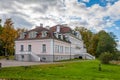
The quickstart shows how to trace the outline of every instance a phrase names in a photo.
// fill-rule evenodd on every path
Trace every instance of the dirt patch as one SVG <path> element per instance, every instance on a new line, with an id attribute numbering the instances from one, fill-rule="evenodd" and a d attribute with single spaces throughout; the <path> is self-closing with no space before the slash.
<path id="1" fill-rule="evenodd" d="M 111 64 L 115 64 L 120 65 L 120 61 L 110 61 Z"/>

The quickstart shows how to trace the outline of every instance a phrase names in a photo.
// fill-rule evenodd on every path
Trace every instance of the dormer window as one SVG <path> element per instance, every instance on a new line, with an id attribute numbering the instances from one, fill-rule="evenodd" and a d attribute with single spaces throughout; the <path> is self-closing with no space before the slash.
<path id="1" fill-rule="evenodd" d="M 42 31 L 42 37 L 46 37 L 47 35 L 47 31 Z"/>
<path id="2" fill-rule="evenodd" d="M 24 39 L 26 34 L 25 32 L 24 32 L 20 34 L 20 38 L 18 39 Z"/>
<path id="3" fill-rule="evenodd" d="M 29 34 L 29 38 L 36 38 L 37 32 L 33 31 L 32 30 Z"/>
<path id="4" fill-rule="evenodd" d="M 59 39 L 62 39 L 63 41 L 63 35 L 61 34 L 59 34 Z"/>
<path id="5" fill-rule="evenodd" d="M 72 33 L 73 34 L 76 32 L 73 30 Z"/>
<path id="6" fill-rule="evenodd" d="M 65 36 L 65 40 L 68 41 L 69 41 L 69 37 L 67 36 Z"/>
<path id="7" fill-rule="evenodd" d="M 54 36 L 57 38 L 59 38 L 58 35 L 58 33 L 56 32 L 54 32 Z"/>

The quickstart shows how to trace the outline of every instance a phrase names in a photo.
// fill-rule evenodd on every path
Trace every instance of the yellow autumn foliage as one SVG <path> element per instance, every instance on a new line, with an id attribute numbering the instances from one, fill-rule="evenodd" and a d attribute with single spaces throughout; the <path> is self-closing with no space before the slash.
<path id="1" fill-rule="evenodd" d="M 9 53 L 9 55 L 13 54 L 14 50 L 14 41 L 17 36 L 17 32 L 14 28 L 13 23 L 11 19 L 6 19 L 6 20 L 3 27 L 2 34 L 1 33 L 0 38 L 4 46 L 3 46 L 6 50 L 7 52 L 7 56 Z"/>

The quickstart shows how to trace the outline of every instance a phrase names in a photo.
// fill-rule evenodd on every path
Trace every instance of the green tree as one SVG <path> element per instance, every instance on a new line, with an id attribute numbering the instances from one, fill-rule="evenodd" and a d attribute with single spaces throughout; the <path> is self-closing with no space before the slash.
<path id="1" fill-rule="evenodd" d="M 112 53 L 116 52 L 117 49 L 116 48 L 117 44 L 114 38 L 112 37 L 114 36 L 112 36 L 108 33 L 103 30 L 101 31 L 97 34 L 98 38 L 99 36 L 98 43 L 96 50 L 96 56 L 98 57 L 101 53 L 108 52 Z"/>
<path id="2" fill-rule="evenodd" d="M 112 54 L 108 52 L 106 52 L 102 53 L 99 57 L 99 58 L 101 62 L 101 63 L 106 64 L 110 63 L 108 62 L 112 60 L 113 60 L 113 54 Z"/>
<path id="3" fill-rule="evenodd" d="M 12 55 L 14 52 L 14 41 L 17 36 L 17 32 L 14 28 L 13 23 L 11 19 L 6 19 L 6 20 L 3 27 L 2 34 L 1 32 L 0 38 L 3 44 L 3 46 L 5 49 L 5 56 L 10 55 Z"/>
<path id="4" fill-rule="evenodd" d="M 88 52 L 95 56 L 96 56 L 96 50 L 98 43 L 98 38 L 97 34 L 93 34 L 93 36 L 91 38 L 90 44 L 88 50 Z"/>
<path id="5" fill-rule="evenodd" d="M 112 33 L 110 33 L 112 32 L 108 33 L 103 30 L 95 34 L 96 33 L 93 33 L 89 30 L 83 27 L 76 27 L 75 30 L 79 31 L 81 33 L 82 37 L 82 38 L 87 49 L 87 52 L 97 57 L 99 57 L 100 54 L 106 52 L 114 53 L 118 50 L 116 48 L 117 44 L 115 40 L 116 40 L 116 36 Z"/>

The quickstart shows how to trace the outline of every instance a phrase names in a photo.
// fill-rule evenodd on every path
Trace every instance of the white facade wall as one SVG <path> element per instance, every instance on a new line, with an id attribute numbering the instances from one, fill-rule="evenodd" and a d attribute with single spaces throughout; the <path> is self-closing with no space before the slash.
<path id="1" fill-rule="evenodd" d="M 25 46 L 24 47 L 24 51 L 22 52 L 29 52 L 28 49 L 28 45 L 31 45 L 31 52 L 35 54 L 46 54 L 46 55 L 49 54 L 53 54 L 52 41 L 52 39 L 43 39 L 39 40 L 25 40 L 15 41 L 15 47 L 16 45 L 15 50 L 16 55 L 17 54 L 21 54 L 20 48 L 21 50 L 21 45 Z M 46 52 L 44 53 L 42 51 L 42 45 L 45 44 L 46 44 Z"/>
<path id="2" fill-rule="evenodd" d="M 42 40 L 25 40 L 15 41 L 15 47 L 16 45 L 15 49 L 15 53 L 17 54 L 21 54 L 21 50 L 20 52 L 21 48 L 21 45 L 25 46 L 24 47 L 24 51 L 22 52 L 26 52 L 26 55 L 28 51 L 29 53 L 28 49 L 28 45 L 31 45 L 31 52 L 35 54 L 50 54 L 48 55 L 55 53 L 53 54 L 57 55 L 60 54 L 58 55 L 63 55 L 70 54 L 70 47 L 70 43 L 67 43 L 62 41 L 56 40 L 54 38 L 54 42 L 53 39 L 44 39 Z M 55 50 L 55 46 L 58 45 L 59 47 L 59 52 L 60 50 L 60 46 L 64 47 L 63 48 L 63 52 L 60 52 L 56 53 Z M 42 45 L 45 44 L 46 44 L 46 52 L 44 52 L 46 53 L 42 52 Z M 65 49 L 66 47 L 69 48 L 69 49 L 66 54 Z M 53 45 L 54 47 L 54 52 L 53 51 Z"/>
<path id="3" fill-rule="evenodd" d="M 70 55 L 70 47 L 70 43 L 64 42 L 65 41 L 54 40 L 54 50 L 54 55 Z M 58 46 L 59 46 L 59 51 L 57 52 L 56 52 L 55 48 L 56 49 L 55 47 Z M 61 47 L 63 47 L 63 52 L 60 51 L 60 46 Z M 69 48 L 67 51 L 66 52 L 66 48 Z"/>
<path id="4" fill-rule="evenodd" d="M 16 59 L 20 61 L 55 61 L 67 59 L 70 59 L 71 58 L 70 54 L 71 56 L 70 51 L 70 43 L 69 43 L 62 41 L 54 39 L 41 39 L 39 40 L 21 40 L 15 41 L 15 47 L 16 45 L 15 49 Z M 42 52 L 42 45 L 45 44 L 46 46 L 46 52 Z M 56 45 L 59 46 L 59 52 L 54 52 L 57 50 L 55 50 L 56 48 L 55 47 Z M 31 45 L 31 52 L 29 51 L 28 50 L 28 45 Z M 21 51 L 21 45 L 25 46 L 24 47 L 24 49 L 25 50 Z M 61 53 L 60 49 L 61 45 L 63 49 L 62 48 L 62 52 Z M 22 57 L 24 54 L 24 60 Z M 67 47 L 67 51 L 66 53 L 66 49 Z"/>
<path id="5" fill-rule="evenodd" d="M 92 59 L 92 56 L 94 58 L 91 54 L 91 56 L 89 55 L 84 47 L 84 45 L 82 39 L 79 39 L 74 36 L 74 35 L 67 33 L 69 34 L 64 34 L 68 36 L 71 43 L 70 43 L 63 41 L 55 39 L 44 39 L 34 40 L 36 39 L 32 40 L 33 39 L 29 40 L 19 40 L 15 41 L 15 49 L 16 59 L 21 60 L 19 61 L 31 61 L 29 60 L 33 61 L 31 60 L 38 61 L 55 61 L 68 59 L 77 58 L 80 56 L 84 57 L 82 58 L 85 59 L 87 58 L 88 60 L 89 58 Z M 43 44 L 47 45 L 46 46 L 46 52 L 43 52 Z M 29 51 L 28 50 L 28 45 L 31 45 L 31 52 Z M 24 47 L 24 49 L 25 50 L 21 51 L 21 45 L 25 46 Z M 24 60 L 20 57 L 22 57 L 22 53 L 25 57 L 25 59 Z M 56 45 L 58 48 L 57 47 L 58 51 L 56 49 Z"/>
<path id="6" fill-rule="evenodd" d="M 77 54 L 81 54 L 86 53 L 86 49 L 84 47 L 83 40 L 81 39 L 76 38 L 74 35 L 70 34 L 65 34 L 70 37 L 69 38 L 69 39 L 71 43 L 71 54 L 73 55 Z"/>

